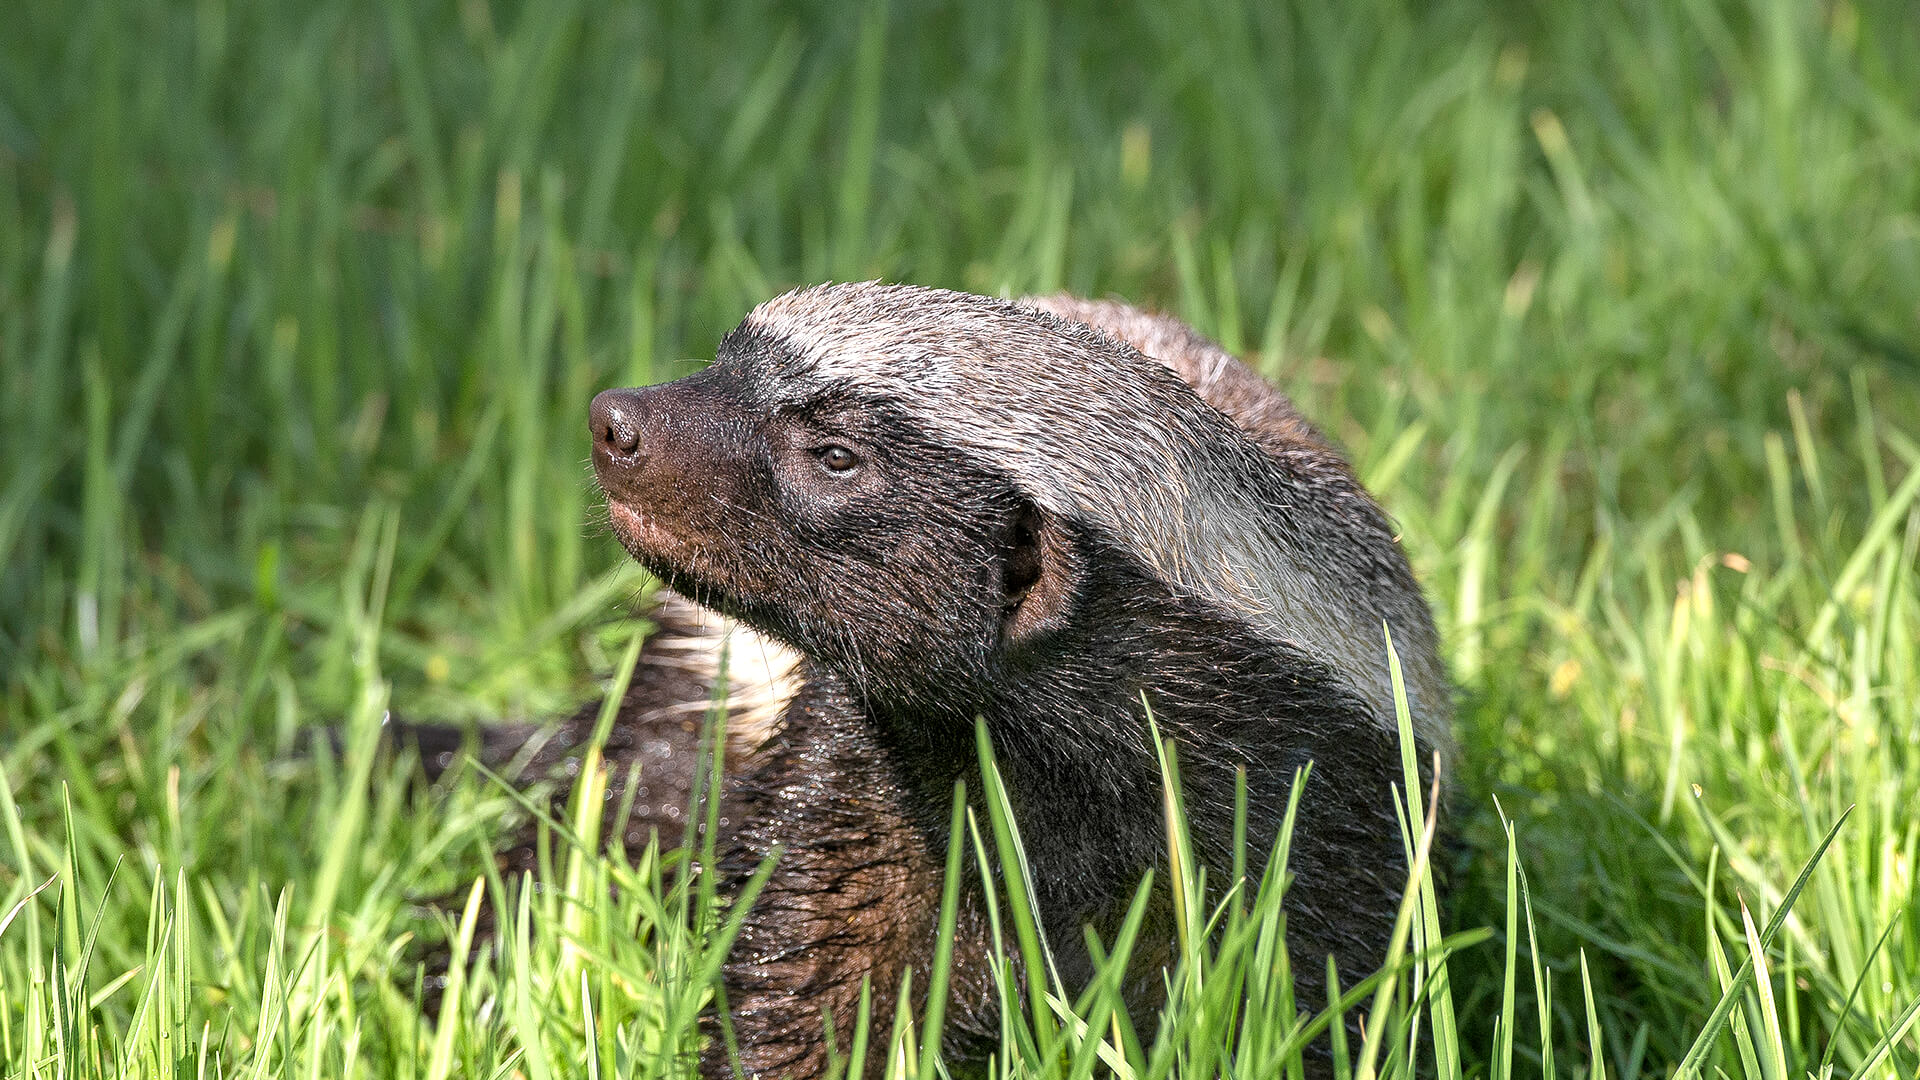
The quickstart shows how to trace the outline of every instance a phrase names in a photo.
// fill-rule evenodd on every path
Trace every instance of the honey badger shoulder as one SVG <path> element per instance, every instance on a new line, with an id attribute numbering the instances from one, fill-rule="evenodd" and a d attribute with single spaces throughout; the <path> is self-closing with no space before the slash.
<path id="1" fill-rule="evenodd" d="M 1088 300 L 1065 294 L 1023 297 L 1021 305 L 1089 326 L 1172 368 L 1203 398 L 1230 418 L 1265 449 L 1276 454 L 1331 454 L 1326 438 L 1299 413 L 1290 400 L 1224 349 L 1179 320 L 1110 300 Z"/>
<path id="2" fill-rule="evenodd" d="M 1252 440 L 1310 487 L 1321 502 L 1340 507 L 1360 521 L 1331 547 L 1311 551 L 1309 558 L 1358 569 L 1378 582 L 1370 591 L 1383 621 L 1396 635 L 1415 704 L 1415 722 L 1440 749 L 1448 748 L 1449 688 L 1425 602 L 1392 538 L 1393 530 L 1355 478 L 1348 463 L 1280 391 L 1231 354 L 1178 319 L 1110 300 L 1087 300 L 1063 294 L 1022 298 L 1021 305 L 1089 326 L 1172 368 L 1204 400 L 1227 416 Z M 1328 577 L 1339 577 L 1339 566 L 1332 566 Z"/>
<path id="3" fill-rule="evenodd" d="M 813 1075 L 825 1067 L 819 1036 L 824 1012 L 845 1020 L 868 976 L 884 1017 L 904 967 L 927 970 L 953 782 L 974 779 L 974 718 L 985 723 L 1026 840 L 1040 913 L 1069 980 L 1088 974 L 1072 947 L 1087 923 L 1109 936 L 1140 878 L 1164 853 L 1158 770 L 1141 698 L 1180 747 L 1193 841 L 1211 865 L 1229 865 L 1235 777 L 1244 771 L 1256 850 L 1277 831 L 1296 768 L 1315 763 L 1292 848 L 1289 936 L 1299 972 L 1318 973 L 1329 953 L 1349 972 L 1372 970 L 1383 952 L 1405 866 L 1388 790 L 1399 770 L 1381 627 L 1399 644 L 1422 749 L 1446 746 L 1447 690 L 1426 608 L 1384 517 L 1341 460 L 1280 394 L 1185 325 L 1119 305 L 1050 297 L 1018 304 L 938 290 L 863 284 L 804 289 L 761 305 L 725 340 L 708 370 L 662 386 L 603 393 L 593 404 L 594 466 L 622 545 L 674 590 L 795 649 L 799 685 L 773 731 L 729 789 L 728 870 L 744 875 L 777 847 L 786 852 L 747 919 L 726 970 L 729 1003 L 748 1071 Z M 964 888 L 950 1039 L 996 1030 L 979 884 Z M 1140 951 L 1149 966 L 1172 934 L 1162 905 Z M 1158 977 L 1145 977 L 1129 1000 L 1150 1010 Z"/>

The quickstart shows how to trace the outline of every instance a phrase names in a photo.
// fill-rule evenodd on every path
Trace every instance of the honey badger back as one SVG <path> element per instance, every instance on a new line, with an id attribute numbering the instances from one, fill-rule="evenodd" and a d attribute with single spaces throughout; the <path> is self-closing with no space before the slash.
<path id="1" fill-rule="evenodd" d="M 974 775 L 973 722 L 985 720 L 1035 869 L 1036 901 L 1069 980 L 1087 974 L 1075 944 L 1089 921 L 1108 937 L 1141 875 L 1164 856 L 1158 773 L 1140 698 L 1180 747 L 1192 835 L 1205 862 L 1229 865 L 1235 771 L 1246 770 L 1253 846 L 1272 841 L 1296 767 L 1315 762 L 1293 843 L 1289 933 L 1298 972 L 1318 973 L 1328 952 L 1355 975 L 1373 969 L 1383 953 L 1405 867 L 1388 790 L 1399 766 L 1380 626 L 1390 625 L 1403 657 L 1422 751 L 1446 745 L 1447 690 L 1426 608 L 1383 517 L 1340 459 L 1278 393 L 1184 325 L 1115 305 L 1046 297 L 1024 305 L 935 290 L 865 284 L 808 289 L 765 303 L 725 340 L 711 368 L 668 385 L 603 393 L 593 404 L 594 465 L 622 545 L 675 591 L 792 647 L 800 657 L 794 694 L 765 742 L 732 762 L 726 872 L 745 875 L 777 846 L 785 851 L 726 965 L 727 998 L 748 1073 L 814 1075 L 824 1067 L 823 1012 L 845 1024 L 869 975 L 883 1017 L 906 964 L 924 973 L 931 957 L 952 784 Z M 947 1038 L 956 1054 L 997 1031 L 978 881 L 966 883 Z M 1157 977 L 1140 979 L 1136 1005 L 1150 1009 Z"/>

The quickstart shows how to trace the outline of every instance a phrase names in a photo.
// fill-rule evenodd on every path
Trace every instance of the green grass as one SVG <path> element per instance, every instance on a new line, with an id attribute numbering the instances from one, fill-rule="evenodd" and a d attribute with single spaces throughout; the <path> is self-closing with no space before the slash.
<path id="1" fill-rule="evenodd" d="M 565 710 L 621 670 L 639 576 L 592 520 L 583 415 L 591 391 L 685 372 L 753 303 L 796 283 L 875 276 L 986 291 L 1108 292 L 1183 314 L 1273 374 L 1343 443 L 1404 530 L 1461 685 L 1460 850 L 1431 853 L 1451 881 L 1443 920 L 1414 902 L 1393 983 L 1338 977 L 1376 1021 L 1338 1052 L 1357 1076 L 1658 1076 L 1920 1076 L 1920 585 L 1920 26 L 1905 1 L 1623 0 L 1548 6 L 1473 0 L 1276 5 L 1193 0 L 1033 9 L 781 4 L 63 2 L 15 5 L 0 36 L 0 1072 L 10 1075 L 654 1075 L 692 1035 L 727 917 L 665 857 L 582 858 L 555 832 L 550 890 L 488 878 L 485 847 L 516 804 L 477 776 L 423 794 L 370 749 L 382 707 L 462 720 Z M 1279 1075 L 1295 1011 L 1275 922 L 1276 883 L 1234 895 L 1211 936 L 1196 869 L 1171 861 L 1191 925 L 1162 1031 L 1113 1022 L 1111 982 L 1007 1003 L 1006 1075 Z M 425 1018 L 415 1004 L 417 936 L 460 936 L 475 881 L 496 901 L 504 944 Z M 338 764 L 296 754 L 302 728 L 346 722 L 351 749 Z M 1009 822 L 972 821 L 967 859 L 1013 850 Z M 896 1018 L 876 1017 L 837 1046 L 888 1054 Z M 938 1073 L 923 1032 L 902 1030 L 901 1073 Z M 1002 910 L 1009 954 L 1026 947 L 1015 903 Z"/>

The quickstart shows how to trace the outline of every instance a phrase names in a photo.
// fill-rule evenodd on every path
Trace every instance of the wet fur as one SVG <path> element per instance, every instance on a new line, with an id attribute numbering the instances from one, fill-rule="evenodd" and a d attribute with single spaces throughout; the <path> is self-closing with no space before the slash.
<path id="1" fill-rule="evenodd" d="M 729 739 L 722 877 L 737 884 L 777 848 L 782 854 L 724 969 L 725 995 L 747 1075 L 821 1075 L 827 1019 L 844 1035 L 868 977 L 877 1023 L 890 1016 L 903 970 L 913 968 L 917 1009 L 933 944 L 954 781 L 978 796 L 974 719 L 985 720 L 1034 867 L 1036 902 L 1066 979 L 1088 976 L 1081 927 L 1110 939 L 1141 875 L 1164 860 L 1160 780 L 1140 701 L 1179 747 L 1191 833 L 1203 863 L 1230 866 L 1235 775 L 1246 772 L 1253 871 L 1276 835 L 1296 768 L 1314 762 L 1292 845 L 1288 932 L 1303 1001 L 1316 1001 L 1326 954 L 1356 978 L 1381 960 L 1406 868 L 1389 789 L 1401 774 L 1378 629 L 1389 623 L 1406 666 L 1422 756 L 1447 749 L 1448 689 L 1425 606 L 1386 521 L 1345 463 L 1280 393 L 1182 323 L 1117 304 L 1051 296 L 1013 303 L 932 290 L 866 284 L 805 290 L 768 302 L 723 342 L 715 366 L 665 387 L 623 392 L 634 451 L 596 405 L 596 465 L 621 542 L 668 586 L 739 623 L 733 647 L 766 648 L 747 626 L 794 650 L 776 678 L 751 737 Z M 674 667 L 653 644 L 618 717 L 612 774 L 639 759 L 647 808 L 626 840 L 677 821 L 666 807 L 686 792 L 698 710 L 711 688 L 711 666 Z M 963 891 L 945 1050 L 957 1061 L 987 1048 L 998 1031 L 978 870 Z M 1164 894 L 1150 912 L 1128 998 L 1137 1022 L 1150 1022 L 1173 935 Z M 852 483 L 807 472 L 804 452 L 823 431 L 874 456 Z M 586 711 L 535 757 L 550 771 L 591 722 Z M 713 1039 L 704 1071 L 727 1074 L 722 1042 Z"/>

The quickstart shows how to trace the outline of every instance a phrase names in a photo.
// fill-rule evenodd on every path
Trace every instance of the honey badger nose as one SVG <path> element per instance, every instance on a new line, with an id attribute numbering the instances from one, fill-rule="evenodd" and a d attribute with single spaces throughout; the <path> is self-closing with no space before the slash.
<path id="1" fill-rule="evenodd" d="M 596 458 L 609 459 L 611 464 L 634 465 L 641 455 L 641 433 L 644 417 L 645 399 L 642 391 L 637 389 L 612 389 L 601 392 L 593 398 L 590 407 L 590 424 Z"/>

